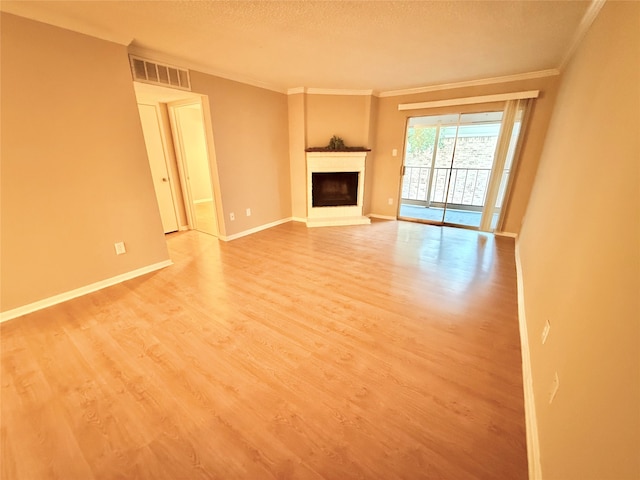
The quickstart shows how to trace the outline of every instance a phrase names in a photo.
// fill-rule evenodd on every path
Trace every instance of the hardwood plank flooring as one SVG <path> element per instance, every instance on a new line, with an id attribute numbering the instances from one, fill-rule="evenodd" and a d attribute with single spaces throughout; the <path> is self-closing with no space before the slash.
<path id="1" fill-rule="evenodd" d="M 215 211 L 213 201 L 203 202 L 194 204 L 194 208 L 196 220 L 196 229 L 201 232 L 213 235 L 217 235 L 217 230 L 215 222 Z"/>
<path id="2" fill-rule="evenodd" d="M 471 231 L 400 222 L 378 221 L 366 226 L 311 228 L 293 222 L 227 243 L 196 231 L 171 234 L 167 238 L 174 266 L 1 324 L 1 479 L 421 479 L 525 479 L 527 468 L 513 240 Z"/>

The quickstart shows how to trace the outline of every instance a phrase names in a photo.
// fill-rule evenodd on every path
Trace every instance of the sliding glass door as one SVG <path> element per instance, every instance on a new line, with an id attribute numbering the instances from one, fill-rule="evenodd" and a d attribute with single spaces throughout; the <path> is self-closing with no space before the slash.
<path id="1" fill-rule="evenodd" d="M 492 232 L 498 225 L 505 195 L 508 191 L 509 179 L 518 141 L 524 108 L 517 102 L 509 103 L 503 111 L 494 111 L 414 117 L 408 119 L 400 209 L 399 218 L 431 223 L 460 226 Z"/>

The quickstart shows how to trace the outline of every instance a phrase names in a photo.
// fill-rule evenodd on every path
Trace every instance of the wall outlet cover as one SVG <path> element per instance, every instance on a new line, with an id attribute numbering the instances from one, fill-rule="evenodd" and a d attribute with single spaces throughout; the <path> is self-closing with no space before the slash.
<path id="1" fill-rule="evenodd" d="M 126 250 L 124 242 L 116 242 L 114 245 L 116 253 L 116 255 L 120 255 L 126 253 Z"/>

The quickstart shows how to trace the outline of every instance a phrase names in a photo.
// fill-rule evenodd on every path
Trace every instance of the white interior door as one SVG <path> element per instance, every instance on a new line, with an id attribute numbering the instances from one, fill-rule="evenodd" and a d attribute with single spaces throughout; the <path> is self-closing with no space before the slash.
<path id="1" fill-rule="evenodd" d="M 160 212 L 163 228 L 165 233 L 173 232 L 178 230 L 178 223 L 171 184 L 171 179 L 168 173 L 167 161 L 162 140 L 157 109 L 155 105 L 150 105 L 138 104 L 138 107 L 142 125 L 146 148 L 150 164 L 154 187 Z"/>

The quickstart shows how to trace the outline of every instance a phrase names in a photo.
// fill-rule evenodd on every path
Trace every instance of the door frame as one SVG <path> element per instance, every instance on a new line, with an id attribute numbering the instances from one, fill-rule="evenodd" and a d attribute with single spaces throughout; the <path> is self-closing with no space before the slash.
<path id="1" fill-rule="evenodd" d="M 460 115 L 493 111 L 499 111 L 503 112 L 498 140 L 494 156 L 488 188 L 492 185 L 492 178 L 495 174 L 494 180 L 496 193 L 500 183 L 500 176 L 496 172 L 497 164 L 496 160 L 500 152 L 502 141 L 505 156 L 507 154 L 513 123 L 509 127 L 509 135 L 505 135 L 505 121 L 508 111 L 512 110 L 514 117 L 520 107 L 524 108 L 520 129 L 515 148 L 510 172 L 503 198 L 503 202 L 494 231 L 500 231 L 502 227 L 509 202 L 512 188 L 519 164 L 519 156 L 531 109 L 531 97 L 513 99 L 497 103 L 474 103 L 472 108 L 468 109 L 461 105 L 455 106 L 450 104 L 447 108 L 423 109 L 417 109 L 405 117 L 405 124 L 401 167 L 396 217 L 401 220 L 441 226 L 449 226 L 480 231 L 490 232 L 491 216 L 487 208 L 489 197 L 488 190 L 482 210 L 481 220 L 478 227 L 460 224 L 455 224 L 444 221 L 447 208 L 443 208 L 443 221 L 433 221 L 401 216 L 400 211 L 402 204 L 402 194 L 404 179 L 406 155 L 406 145 L 410 119 L 415 117 L 447 115 L 447 114 Z M 501 161 L 499 169 L 502 173 L 505 161 Z M 429 180 L 430 185 L 432 181 L 431 170 Z M 491 200 L 495 204 L 495 194 Z M 489 210 L 493 212 L 495 206 Z M 458 120 L 457 127 L 461 124 Z M 434 148 L 434 158 L 436 153 Z M 426 203 L 430 203 L 429 198 Z"/>
<path id="2" fill-rule="evenodd" d="M 214 205 L 214 218 L 215 236 L 219 237 L 225 233 L 220 228 L 225 224 L 220 222 L 220 218 L 223 218 L 219 179 L 211 126 L 210 112 L 208 107 L 209 103 L 206 96 L 198 96 L 198 98 L 190 98 L 166 103 L 170 121 L 177 163 L 183 195 L 187 220 L 189 229 L 196 229 L 196 222 L 191 187 L 188 181 L 188 168 L 181 131 L 178 125 L 179 121 L 176 114 L 176 109 L 196 105 L 200 105 L 204 138 L 206 145 L 206 149 L 210 183 Z"/>

